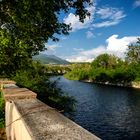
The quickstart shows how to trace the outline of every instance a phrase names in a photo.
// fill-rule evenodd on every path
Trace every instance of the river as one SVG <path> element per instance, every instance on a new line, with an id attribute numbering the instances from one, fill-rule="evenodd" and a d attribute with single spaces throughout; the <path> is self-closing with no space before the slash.
<path id="1" fill-rule="evenodd" d="M 72 116 L 72 120 L 86 129 L 99 137 L 104 140 L 136 140 L 140 139 L 140 90 L 136 89 L 119 87 L 102 85 L 87 83 L 65 79 L 63 76 L 55 76 L 50 78 L 52 79 L 50 80 L 55 80 L 59 78 L 60 78 L 57 82 L 57 87 L 61 88 L 61 89 L 69 95 L 74 97 L 77 101 L 76 106 L 76 110 Z"/>

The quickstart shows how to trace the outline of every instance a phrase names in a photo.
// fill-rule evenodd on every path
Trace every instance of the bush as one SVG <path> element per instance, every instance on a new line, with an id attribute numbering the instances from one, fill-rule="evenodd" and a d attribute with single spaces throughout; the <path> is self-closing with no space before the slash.
<path id="1" fill-rule="evenodd" d="M 3 96 L 1 91 L 0 94 L 0 128 L 4 128 L 5 126 L 5 106 Z"/>
<path id="2" fill-rule="evenodd" d="M 15 76 L 12 77 L 13 80 L 16 81 L 18 86 L 21 87 L 25 87 L 37 93 L 37 95 L 38 99 L 39 99 L 45 103 L 51 106 L 52 107 L 59 109 L 57 110 L 62 110 L 66 111 L 70 110 L 70 111 L 74 110 L 73 106 L 75 106 L 72 104 L 75 104 L 75 100 L 71 97 L 70 97 L 62 92 L 62 91 L 55 86 L 55 83 L 51 83 L 48 78 L 48 77 L 45 72 L 46 71 L 41 71 L 41 65 L 37 65 L 36 67 L 35 63 L 32 67 L 26 70 L 21 70 L 17 72 Z"/>

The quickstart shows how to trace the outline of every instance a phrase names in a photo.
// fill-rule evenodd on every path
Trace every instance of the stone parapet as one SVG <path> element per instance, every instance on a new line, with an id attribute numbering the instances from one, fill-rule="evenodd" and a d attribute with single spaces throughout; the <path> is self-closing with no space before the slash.
<path id="1" fill-rule="evenodd" d="M 27 130 L 33 140 L 99 140 L 99 138 L 89 132 L 80 126 L 70 120 L 61 114 L 53 108 L 50 107 L 40 101 L 36 99 L 27 99 L 23 100 L 19 100 L 15 102 L 14 103 L 18 111 L 21 116 L 21 118 L 25 124 Z"/>
<path id="2" fill-rule="evenodd" d="M 1 79 L 0 80 L 0 84 L 16 84 L 16 82 L 11 80 Z"/>
<path id="3" fill-rule="evenodd" d="M 16 87 L 16 82 L 11 80 L 5 79 L 0 78 L 0 91 L 3 90 L 4 86 L 8 86 L 11 87 L 15 85 Z"/>
<path id="4" fill-rule="evenodd" d="M 50 107 L 37 99 L 36 98 L 36 93 L 33 92 L 25 88 L 20 88 L 13 84 L 12 84 L 7 83 L 10 85 L 4 85 L 5 88 L 2 90 L 3 92 L 6 103 L 5 111 L 6 119 L 6 128 L 7 140 L 60 140 L 100 140 L 100 138 L 89 132 L 64 116 L 55 109 Z"/>
<path id="5" fill-rule="evenodd" d="M 27 99 L 36 98 L 37 94 L 31 91 L 26 88 L 23 88 L 16 87 L 12 88 L 5 88 L 1 91 L 3 91 L 4 97 L 6 101 L 13 101 L 21 99 Z"/>

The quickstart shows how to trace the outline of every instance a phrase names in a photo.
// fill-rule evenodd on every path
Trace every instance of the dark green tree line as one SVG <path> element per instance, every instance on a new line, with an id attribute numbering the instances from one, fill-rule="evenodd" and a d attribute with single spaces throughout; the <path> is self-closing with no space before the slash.
<path id="1" fill-rule="evenodd" d="M 102 54 L 96 57 L 89 67 L 88 69 L 85 69 L 84 64 L 83 66 L 81 65 L 78 69 L 78 64 L 76 68 L 66 74 L 66 78 L 76 80 L 89 80 L 97 82 L 104 82 L 124 84 L 130 83 L 133 81 L 140 81 L 140 40 L 138 37 L 138 41 L 135 43 L 128 46 L 128 49 L 126 53 L 126 57 L 125 60 L 121 60 L 121 59 L 113 55 L 109 54 Z"/>

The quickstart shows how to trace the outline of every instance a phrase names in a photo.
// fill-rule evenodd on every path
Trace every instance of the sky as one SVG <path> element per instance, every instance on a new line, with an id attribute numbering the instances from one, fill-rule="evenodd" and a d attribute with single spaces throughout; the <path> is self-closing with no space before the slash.
<path id="1" fill-rule="evenodd" d="M 136 42 L 138 37 L 140 37 L 140 0 L 94 0 L 93 5 L 91 6 L 86 7 L 86 9 L 90 12 L 91 16 L 90 18 L 88 17 L 87 16 L 84 23 L 79 22 L 78 18 L 74 14 L 69 12 L 66 16 L 62 15 L 60 18 L 64 21 L 63 22 L 67 24 L 71 23 L 72 30 L 68 36 L 58 36 L 60 40 L 59 42 L 52 42 L 50 39 L 45 45 L 48 50 L 43 53 L 45 53 L 50 55 L 51 54 L 55 55 L 59 57 L 67 60 L 71 62 L 90 62 L 94 60 L 97 56 L 104 53 L 113 54 L 123 59 L 125 58 L 125 56 L 128 46 L 129 45 Z"/>

